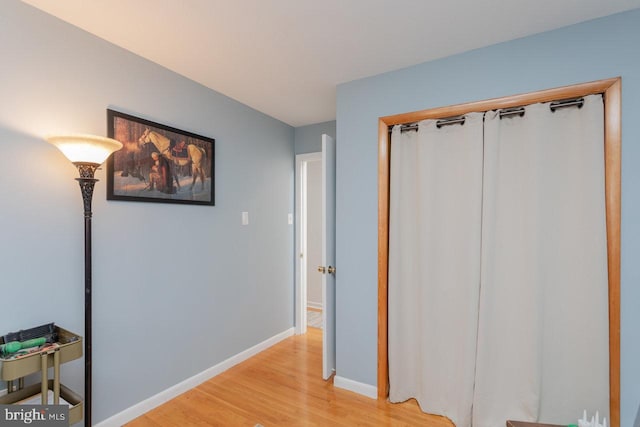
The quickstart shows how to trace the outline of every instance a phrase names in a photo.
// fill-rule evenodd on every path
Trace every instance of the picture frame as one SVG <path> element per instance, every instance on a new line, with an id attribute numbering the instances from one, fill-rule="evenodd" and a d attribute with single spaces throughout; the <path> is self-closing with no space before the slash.
<path id="1" fill-rule="evenodd" d="M 108 136 L 123 143 L 123 148 L 110 156 L 107 161 L 107 200 L 204 205 L 214 206 L 215 174 L 215 139 L 199 135 L 113 110 L 107 109 Z"/>

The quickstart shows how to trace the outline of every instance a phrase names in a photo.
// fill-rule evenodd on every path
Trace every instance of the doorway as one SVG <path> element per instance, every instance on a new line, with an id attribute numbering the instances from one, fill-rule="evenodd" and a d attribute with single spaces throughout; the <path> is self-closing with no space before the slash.
<path id="1" fill-rule="evenodd" d="M 306 333 L 308 318 L 307 313 L 310 278 L 320 277 L 322 300 L 322 339 L 323 343 L 322 362 L 322 376 L 326 381 L 335 373 L 336 367 L 336 282 L 335 251 L 335 232 L 336 146 L 335 139 L 326 134 L 322 134 L 322 152 L 296 156 L 296 289 L 295 294 L 296 334 Z M 319 209 L 320 225 L 319 239 L 313 236 L 318 236 L 317 230 L 311 230 L 315 225 L 310 223 L 309 209 Z M 311 242 L 312 239 L 320 241 L 320 263 L 314 263 L 310 256 L 317 241 Z M 320 186 L 310 182 L 317 173 L 318 163 L 320 171 Z M 317 208 L 309 208 L 314 205 L 311 197 L 316 195 L 318 187 L 320 191 L 320 204 L 314 197 Z"/>
<path id="2" fill-rule="evenodd" d="M 323 306 L 321 276 L 316 270 L 318 266 L 322 265 L 321 245 L 322 241 L 321 213 L 322 203 L 321 193 L 322 163 L 322 152 L 302 154 L 296 156 L 296 305 L 296 334 L 306 334 L 309 321 L 308 309 L 315 313 L 322 313 Z"/>

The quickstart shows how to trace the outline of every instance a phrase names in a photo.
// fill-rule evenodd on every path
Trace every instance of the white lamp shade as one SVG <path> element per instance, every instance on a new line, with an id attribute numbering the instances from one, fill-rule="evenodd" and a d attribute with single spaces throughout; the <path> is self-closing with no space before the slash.
<path id="1" fill-rule="evenodd" d="M 101 164 L 108 158 L 110 154 L 121 149 L 124 146 L 120 142 L 114 139 L 91 135 L 86 135 L 78 134 L 76 135 L 49 136 L 45 139 L 55 146 L 73 163 L 88 163 Z"/>

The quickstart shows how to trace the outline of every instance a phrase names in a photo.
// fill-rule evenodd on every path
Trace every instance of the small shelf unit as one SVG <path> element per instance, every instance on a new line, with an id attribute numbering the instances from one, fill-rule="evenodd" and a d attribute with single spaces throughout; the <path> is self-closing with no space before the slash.
<path id="1" fill-rule="evenodd" d="M 49 390 L 53 391 L 53 404 L 59 404 L 60 398 L 69 403 L 69 426 L 83 420 L 83 401 L 79 395 L 60 383 L 60 365 L 82 357 L 83 352 L 82 337 L 58 326 L 54 326 L 58 339 L 57 346 L 53 348 L 49 347 L 15 359 L 4 360 L 0 358 L 0 380 L 7 382 L 7 395 L 0 397 L 0 404 L 15 404 L 29 399 L 40 394 L 42 405 L 52 404 L 48 400 Z M 24 387 L 24 380 L 26 376 L 41 372 L 41 383 Z M 49 380 L 48 375 L 49 368 L 53 368 L 53 378 Z M 4 340 L 0 336 L 0 344 L 4 344 Z"/>

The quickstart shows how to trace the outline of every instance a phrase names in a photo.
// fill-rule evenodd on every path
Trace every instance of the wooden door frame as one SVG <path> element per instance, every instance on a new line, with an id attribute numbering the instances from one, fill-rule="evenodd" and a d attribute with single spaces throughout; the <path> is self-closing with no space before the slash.
<path id="1" fill-rule="evenodd" d="M 604 104 L 605 196 L 608 269 L 609 316 L 609 341 L 610 423 L 611 427 L 620 427 L 620 243 L 621 193 L 621 77 L 585 83 L 535 92 L 389 116 L 379 118 L 378 153 L 378 373 L 377 378 L 379 399 L 387 399 L 389 384 L 388 373 L 388 264 L 390 141 L 389 128 L 397 124 L 410 123 L 428 119 L 436 119 L 461 115 L 473 112 L 481 112 L 596 94 L 603 94 Z"/>

